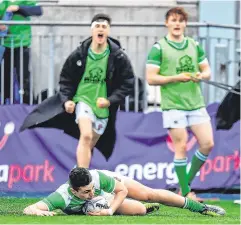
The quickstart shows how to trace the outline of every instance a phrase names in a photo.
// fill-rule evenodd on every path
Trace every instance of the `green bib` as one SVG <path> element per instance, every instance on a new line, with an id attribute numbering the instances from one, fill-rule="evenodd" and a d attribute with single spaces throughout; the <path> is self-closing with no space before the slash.
<path id="1" fill-rule="evenodd" d="M 160 70 L 160 74 L 164 76 L 171 76 L 185 72 L 194 73 L 199 71 L 198 61 L 198 57 L 196 44 L 194 40 L 190 38 L 186 38 L 182 48 L 177 48 L 170 42 L 166 38 L 162 38 L 159 42 L 162 48 L 162 56 Z M 193 110 L 198 109 L 205 106 L 205 105 L 201 90 L 200 85 L 201 84 L 190 81 L 189 82 L 185 82 L 169 83 L 161 86 L 161 106 L 162 110 L 168 110 L 172 109 L 183 110 Z"/>
<path id="2" fill-rule="evenodd" d="M 96 54 L 91 51 L 91 49 L 89 49 L 86 65 L 85 71 L 81 80 L 78 86 L 77 91 L 73 99 L 74 102 L 83 102 L 89 105 L 93 111 L 95 115 L 99 118 L 108 118 L 109 114 L 109 109 L 107 108 L 98 108 L 96 104 L 97 99 L 100 97 L 107 98 L 106 76 L 108 59 L 110 52 L 109 48 L 107 48 L 104 52 L 100 54 Z"/>

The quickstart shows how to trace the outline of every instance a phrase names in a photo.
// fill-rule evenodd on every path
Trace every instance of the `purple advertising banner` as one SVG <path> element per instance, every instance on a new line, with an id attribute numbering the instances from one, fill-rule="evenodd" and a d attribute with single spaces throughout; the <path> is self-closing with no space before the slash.
<path id="1" fill-rule="evenodd" d="M 23 105 L 0 106 L 0 191 L 6 193 L 22 192 L 33 193 L 40 193 L 53 191 L 68 179 L 68 172 L 75 166 L 76 162 L 75 151 L 76 153 L 77 140 L 65 134 L 60 130 L 39 128 L 25 131 L 21 133 L 18 132 L 19 128 L 27 114 L 34 108 L 34 107 Z M 162 116 L 160 112 L 154 112 L 149 114 L 126 112 L 119 112 L 116 126 L 117 132 L 117 140 L 113 154 L 107 163 L 105 159 L 98 150 L 95 150 L 91 162 L 91 168 L 100 169 L 107 169 L 131 177 L 144 184 L 154 188 L 170 188 L 177 187 L 178 180 L 174 170 L 173 159 L 174 154 L 172 142 L 167 130 L 162 128 Z M 214 129 L 215 146 L 212 151 L 208 159 L 197 175 L 192 184 L 192 188 L 205 190 L 211 188 L 227 188 L 240 184 L 240 122 L 236 122 L 231 130 L 226 131 L 222 130 L 217 131 Z M 198 148 L 197 139 L 190 133 L 187 147 L 189 166 L 192 156 Z M 208 111 L 212 119 L 212 123 L 214 128 L 214 119 L 218 104 L 213 104 L 208 107 Z"/>

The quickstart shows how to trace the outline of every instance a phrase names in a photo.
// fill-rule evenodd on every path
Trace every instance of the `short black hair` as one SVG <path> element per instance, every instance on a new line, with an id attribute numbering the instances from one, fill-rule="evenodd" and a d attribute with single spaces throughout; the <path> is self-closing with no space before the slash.
<path id="1" fill-rule="evenodd" d="M 92 177 L 88 169 L 79 167 L 75 167 L 77 168 L 72 169 L 69 175 L 69 181 L 71 186 L 74 190 L 78 191 L 79 187 L 82 187 L 90 184 L 92 180 Z"/>
<path id="2" fill-rule="evenodd" d="M 109 23 L 110 26 L 111 24 L 111 19 L 109 15 L 101 13 L 100 13 L 98 14 L 97 14 L 92 18 L 91 23 L 91 25 L 94 21 L 105 20 Z"/>

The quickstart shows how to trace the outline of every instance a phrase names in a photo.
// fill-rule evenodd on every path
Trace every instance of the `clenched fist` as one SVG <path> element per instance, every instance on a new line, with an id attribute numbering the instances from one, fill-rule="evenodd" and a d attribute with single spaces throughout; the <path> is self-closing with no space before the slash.
<path id="1" fill-rule="evenodd" d="M 17 5 L 12 5 L 7 8 L 7 12 L 17 12 L 19 10 L 19 6 Z"/>
<path id="2" fill-rule="evenodd" d="M 65 110 L 67 113 L 73 113 L 75 108 L 75 103 L 73 101 L 69 100 L 70 101 L 66 101 L 64 104 Z"/>
<path id="3" fill-rule="evenodd" d="M 97 99 L 96 103 L 97 107 L 102 108 L 108 108 L 110 105 L 110 103 L 108 99 L 100 97 L 100 98 Z"/>

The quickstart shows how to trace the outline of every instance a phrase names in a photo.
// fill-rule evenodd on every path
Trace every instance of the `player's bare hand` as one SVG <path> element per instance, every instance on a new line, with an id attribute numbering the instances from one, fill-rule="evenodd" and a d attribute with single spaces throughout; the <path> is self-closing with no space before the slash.
<path id="1" fill-rule="evenodd" d="M 19 10 L 19 6 L 17 5 L 12 5 L 7 8 L 7 12 L 17 12 Z"/>
<path id="2" fill-rule="evenodd" d="M 95 216 L 109 216 L 110 215 L 108 209 L 103 209 L 98 212 L 89 212 L 88 215 Z"/>
<path id="3" fill-rule="evenodd" d="M 0 31 L 2 31 L 6 30 L 6 26 L 4 25 L 0 25 Z"/>
<path id="4" fill-rule="evenodd" d="M 70 101 L 66 101 L 64 104 L 65 110 L 67 113 L 73 113 L 75 108 L 75 103 L 73 101 L 69 100 Z"/>
<path id="5" fill-rule="evenodd" d="M 181 73 L 177 75 L 176 76 L 176 80 L 180 82 L 187 82 L 192 80 L 191 75 L 190 73 Z"/>
<path id="6" fill-rule="evenodd" d="M 110 105 L 110 103 L 108 99 L 100 97 L 100 98 L 97 99 L 96 103 L 97 107 L 102 108 L 108 108 Z"/>
<path id="7" fill-rule="evenodd" d="M 53 216 L 57 213 L 48 211 L 38 209 L 37 207 L 36 209 L 36 205 L 32 205 L 27 207 L 26 207 L 23 212 L 25 215 L 29 215 L 44 216 Z"/>
<path id="8" fill-rule="evenodd" d="M 202 78 L 202 73 L 198 72 L 197 73 L 191 76 L 192 80 L 192 81 L 198 83 L 196 82 L 200 82 L 200 81 L 203 77 Z"/>

